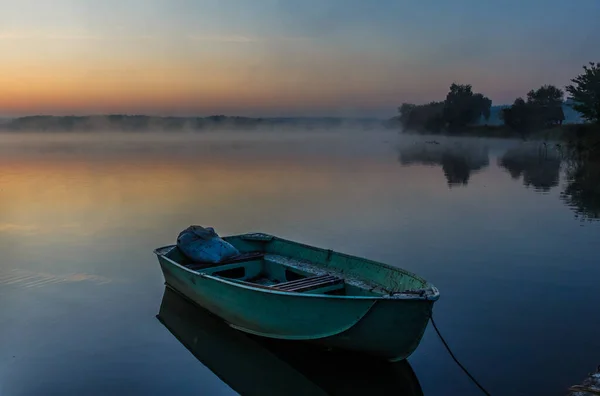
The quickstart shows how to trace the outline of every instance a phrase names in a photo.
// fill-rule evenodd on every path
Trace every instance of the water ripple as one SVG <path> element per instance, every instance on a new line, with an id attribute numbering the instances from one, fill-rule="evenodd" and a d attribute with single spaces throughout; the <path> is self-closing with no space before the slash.
<path id="1" fill-rule="evenodd" d="M 0 285 L 12 285 L 29 288 L 46 286 L 51 284 L 83 282 L 82 281 L 92 282 L 99 285 L 112 282 L 111 279 L 100 276 L 81 273 L 73 273 L 62 275 L 53 274 L 16 269 L 12 269 L 10 270 L 0 271 Z"/>

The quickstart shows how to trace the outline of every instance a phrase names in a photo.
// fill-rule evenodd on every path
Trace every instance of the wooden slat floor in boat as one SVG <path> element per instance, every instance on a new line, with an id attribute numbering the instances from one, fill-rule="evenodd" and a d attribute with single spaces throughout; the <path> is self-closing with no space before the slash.
<path id="1" fill-rule="evenodd" d="M 282 283 L 272 286 L 272 288 L 283 291 L 294 292 L 302 292 L 316 289 L 331 286 L 338 285 L 342 286 L 343 282 L 343 279 L 336 277 L 332 275 L 318 275 L 310 277 Z"/>
<path id="2" fill-rule="evenodd" d="M 335 271 L 328 269 L 306 260 L 301 260 L 285 256 L 273 254 L 265 254 L 264 259 L 271 262 L 292 268 L 315 275 L 332 275 L 341 279 L 343 279 L 344 283 L 367 290 L 379 292 L 380 290 L 387 294 L 385 290 L 382 289 L 380 285 L 370 283 L 364 280 L 346 276 L 346 275 L 339 271 Z"/>

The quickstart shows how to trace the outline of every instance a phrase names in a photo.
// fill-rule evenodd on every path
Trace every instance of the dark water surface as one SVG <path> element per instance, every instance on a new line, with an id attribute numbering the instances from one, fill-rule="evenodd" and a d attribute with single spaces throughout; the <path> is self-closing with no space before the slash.
<path id="1" fill-rule="evenodd" d="M 168 316 L 191 308 L 175 302 L 166 291 L 153 248 L 173 243 L 179 231 L 191 224 L 213 226 L 222 234 L 262 231 L 311 244 L 398 265 L 426 278 L 439 288 L 442 296 L 433 309 L 438 325 L 458 357 L 494 395 L 561 395 L 600 363 L 600 223 L 593 221 L 598 214 L 596 196 L 586 191 L 586 183 L 569 181 L 565 163 L 556 154 L 554 148 L 503 140 L 437 138 L 439 145 L 414 136 L 400 137 L 392 132 L 314 132 L 298 133 L 234 133 L 179 135 L 0 135 L 0 395 L 135 395 L 214 395 L 244 393 L 255 383 L 264 395 L 277 393 L 282 383 L 321 392 L 348 390 L 332 366 L 353 379 L 354 389 L 369 395 L 395 388 L 400 394 L 475 395 L 479 393 L 449 357 L 430 326 L 409 363 L 391 367 L 364 365 L 348 356 L 340 359 L 264 345 L 223 328 L 218 322 L 191 320 L 184 314 Z M 155 318 L 165 301 L 170 304 L 164 322 Z M 373 382 L 373 392 L 364 389 Z"/>

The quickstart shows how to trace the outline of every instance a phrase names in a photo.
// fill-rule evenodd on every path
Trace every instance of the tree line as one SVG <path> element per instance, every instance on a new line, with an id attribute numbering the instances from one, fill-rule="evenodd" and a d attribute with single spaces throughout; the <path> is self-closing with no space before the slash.
<path id="1" fill-rule="evenodd" d="M 400 123 L 404 129 L 437 133 L 443 131 L 456 132 L 473 125 L 479 124 L 483 118 L 487 122 L 490 117 L 492 101 L 483 94 L 474 92 L 472 86 L 453 83 L 444 101 L 435 102 L 419 105 L 404 102 L 398 109 L 399 115 L 393 120 Z M 562 124 L 565 119 L 563 108 L 565 92 L 553 85 L 544 85 L 539 88 L 528 92 L 525 99 L 521 97 L 517 98 L 514 103 L 501 109 L 500 117 L 506 127 L 523 134 L 532 130 L 551 127 Z M 600 63 L 591 62 L 588 66 L 583 66 L 584 72 L 571 80 L 571 84 L 566 87 L 569 97 L 570 106 L 579 113 L 586 122 L 600 125 Z"/>

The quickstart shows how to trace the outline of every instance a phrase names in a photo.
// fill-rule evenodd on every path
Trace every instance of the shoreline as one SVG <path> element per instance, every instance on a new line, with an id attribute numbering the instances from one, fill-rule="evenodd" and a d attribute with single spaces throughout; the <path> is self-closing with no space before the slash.
<path id="1" fill-rule="evenodd" d="M 508 139 L 515 139 L 541 141 L 561 141 L 585 137 L 596 134 L 600 137 L 600 125 L 592 124 L 582 124 L 564 124 L 536 131 L 524 132 L 519 132 L 504 125 L 476 125 L 467 127 L 457 131 L 441 131 L 439 132 L 412 130 L 405 131 L 401 129 L 401 133 L 409 135 L 417 135 L 461 137 L 503 138 Z"/>

